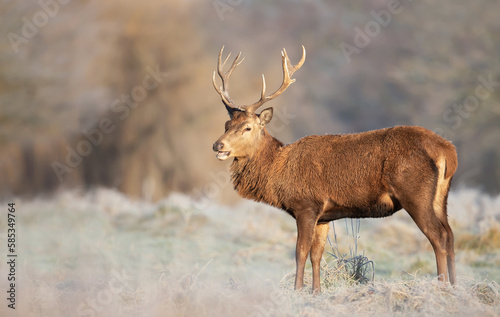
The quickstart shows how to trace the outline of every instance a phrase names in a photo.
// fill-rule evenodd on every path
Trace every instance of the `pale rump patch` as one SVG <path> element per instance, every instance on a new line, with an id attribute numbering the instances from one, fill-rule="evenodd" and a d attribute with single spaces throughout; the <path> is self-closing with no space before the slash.
<path id="1" fill-rule="evenodd" d="M 445 179 L 446 161 L 445 157 L 442 156 L 437 160 L 436 165 L 438 169 L 438 177 L 436 187 L 436 191 L 435 196 L 433 201 L 433 205 L 434 211 L 437 217 L 441 219 L 445 219 L 447 217 L 443 210 L 445 206 L 443 206 L 448 187 L 450 179 Z"/>

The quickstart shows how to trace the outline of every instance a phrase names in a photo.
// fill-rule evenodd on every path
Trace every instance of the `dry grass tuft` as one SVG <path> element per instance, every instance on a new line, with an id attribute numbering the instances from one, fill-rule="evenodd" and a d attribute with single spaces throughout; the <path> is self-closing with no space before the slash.
<path id="1" fill-rule="evenodd" d="M 344 219 L 347 234 L 351 239 L 349 246 L 349 253 L 344 253 L 340 251 L 340 249 L 334 222 L 332 224 L 334 235 L 334 242 L 332 242 L 328 235 L 328 242 L 332 251 L 326 253 L 335 259 L 327 264 L 333 267 L 336 275 L 345 276 L 345 279 L 354 283 L 358 283 L 365 284 L 374 279 L 374 262 L 368 259 L 363 253 L 358 255 L 358 246 L 360 226 L 360 219 Z M 344 270 L 346 274 L 339 273 Z M 349 231 L 349 221 L 351 230 Z M 332 275 L 327 273 L 327 276 Z"/>
<path id="2" fill-rule="evenodd" d="M 471 287 L 471 293 L 482 303 L 490 305 L 495 306 L 499 304 L 499 298 L 500 300 L 499 292 L 500 288 L 496 282 L 480 282 Z"/>

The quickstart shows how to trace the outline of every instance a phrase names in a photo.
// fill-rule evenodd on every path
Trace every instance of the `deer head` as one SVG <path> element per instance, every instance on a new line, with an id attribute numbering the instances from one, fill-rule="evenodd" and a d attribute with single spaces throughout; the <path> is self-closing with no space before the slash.
<path id="1" fill-rule="evenodd" d="M 284 48 L 282 52 L 283 81 L 280 88 L 270 95 L 266 95 L 266 86 L 264 74 L 262 77 L 262 88 L 260 100 L 250 105 L 237 106 L 228 94 L 229 78 L 234 68 L 243 62 L 243 58 L 240 61 L 241 51 L 237 56 L 230 67 L 225 73 L 223 70 L 224 66 L 230 56 L 230 53 L 222 63 L 221 60 L 224 47 L 222 47 L 219 54 L 217 71 L 222 81 L 222 86 L 218 87 L 215 78 L 215 70 L 213 76 L 213 85 L 220 96 L 230 116 L 230 120 L 225 123 L 225 133 L 213 144 L 213 150 L 217 152 L 216 157 L 220 160 L 225 160 L 231 157 L 239 158 L 250 157 L 258 150 L 258 145 L 267 134 L 265 127 L 272 119 L 273 112 L 273 108 L 267 108 L 258 114 L 256 112 L 263 104 L 281 95 L 295 80 L 291 78 L 294 72 L 302 66 L 305 60 L 306 52 L 304 46 L 302 46 L 303 52 L 301 59 L 296 65 L 292 65 Z"/>

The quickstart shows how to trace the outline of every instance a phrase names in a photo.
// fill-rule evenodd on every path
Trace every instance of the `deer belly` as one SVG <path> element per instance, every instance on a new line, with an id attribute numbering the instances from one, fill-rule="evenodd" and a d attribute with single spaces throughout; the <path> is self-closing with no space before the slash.
<path id="1" fill-rule="evenodd" d="M 389 216 L 401 209 L 400 203 L 393 197 L 386 193 L 381 195 L 376 199 L 371 202 L 360 202 L 359 204 L 347 205 L 342 205 L 335 202 L 333 199 L 326 199 L 323 205 L 323 210 L 319 219 L 319 222 L 326 222 L 344 218 L 376 218 Z"/>

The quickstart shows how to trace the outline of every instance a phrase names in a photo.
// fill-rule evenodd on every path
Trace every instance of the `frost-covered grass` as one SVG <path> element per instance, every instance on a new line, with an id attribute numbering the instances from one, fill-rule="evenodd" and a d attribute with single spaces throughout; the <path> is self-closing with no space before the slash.
<path id="1" fill-rule="evenodd" d="M 362 220 L 359 232 L 358 251 L 374 262 L 375 281 L 365 284 L 356 284 L 333 264 L 331 247 L 327 244 L 322 274 L 323 293 L 316 296 L 310 294 L 311 269 L 306 272 L 307 288 L 300 292 L 293 291 L 294 253 L 296 230 L 294 220 L 283 212 L 260 204 L 244 201 L 235 206 L 223 206 L 210 202 L 196 202 L 184 195 L 175 194 L 155 204 L 131 200 L 112 190 L 100 189 L 89 192 L 63 192 L 50 199 L 16 200 L 17 234 L 17 316 L 306 316 L 423 315 L 500 316 L 500 227 L 500 197 L 493 198 L 472 190 L 462 190 L 450 193 L 449 213 L 456 240 L 458 286 L 452 287 L 439 283 L 435 277 L 435 259 L 429 243 L 404 211 L 385 219 Z M 345 232 L 344 219 L 336 224 L 338 244 L 336 252 L 349 252 L 353 236 Z M 3 246 L 0 250 L 0 290 L 4 295 L 7 290 L 6 250 Z M 0 245 L 6 246 L 6 207 L 0 220 Z M 15 316 L 7 306 L 6 300 L 0 300 L 0 316 Z"/>

